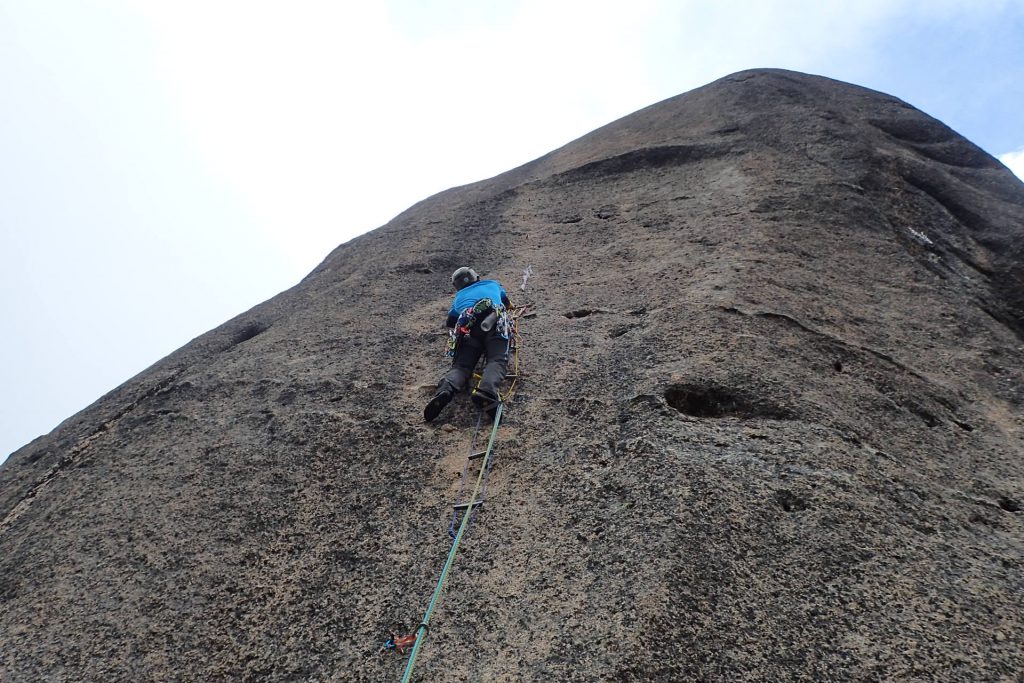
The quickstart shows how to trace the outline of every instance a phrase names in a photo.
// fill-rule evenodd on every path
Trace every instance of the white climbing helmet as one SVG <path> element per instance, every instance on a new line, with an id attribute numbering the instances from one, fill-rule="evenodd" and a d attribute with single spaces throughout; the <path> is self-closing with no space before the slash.
<path id="1" fill-rule="evenodd" d="M 469 285 L 476 282 L 480 279 L 479 275 L 471 268 L 467 267 L 460 267 L 451 275 L 451 281 L 456 290 L 460 290 Z"/>

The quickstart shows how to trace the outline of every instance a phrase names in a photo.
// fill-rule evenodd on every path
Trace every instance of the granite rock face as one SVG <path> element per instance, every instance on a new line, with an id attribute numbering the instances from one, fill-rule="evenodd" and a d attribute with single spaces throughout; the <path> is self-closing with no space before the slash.
<path id="1" fill-rule="evenodd" d="M 376 652 L 389 631 L 408 632 L 419 623 L 449 546 L 447 526 L 476 418 L 468 399 L 460 396 L 435 423 L 423 424 L 421 410 L 446 366 L 440 325 L 450 300 L 449 272 L 464 264 L 503 281 L 516 303 L 531 303 L 538 315 L 522 321 L 522 380 L 500 430 L 487 500 L 464 542 L 415 671 L 421 681 L 677 681 L 1020 680 L 1024 618 L 1024 187 L 1005 167 L 947 127 L 893 97 L 820 77 L 761 69 L 733 75 L 626 117 L 505 175 L 429 197 L 379 229 L 342 245 L 300 284 L 190 343 L 12 456 L 0 470 L 0 679 L 7 681 L 399 681 L 404 659 Z M 525 267 L 533 270 L 524 293 L 518 287 Z"/>

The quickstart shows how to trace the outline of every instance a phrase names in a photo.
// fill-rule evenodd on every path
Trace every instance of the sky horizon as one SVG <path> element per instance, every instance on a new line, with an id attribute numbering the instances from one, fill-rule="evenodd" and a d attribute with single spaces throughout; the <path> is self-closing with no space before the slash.
<path id="1" fill-rule="evenodd" d="M 509 171 L 623 116 L 735 72 L 752 68 L 786 68 L 848 81 L 896 96 L 949 125 L 1024 177 L 1024 0 L 865 0 L 856 6 L 818 0 L 767 0 L 761 3 L 642 0 L 627 3 L 526 0 L 483 5 L 465 0 L 393 0 L 350 7 L 310 0 L 280 6 L 264 2 L 21 2 L 0 0 L 0 187 L 0 251 L 3 261 L 0 461 L 194 338 L 299 282 L 338 245 L 386 223 L 410 206 L 438 192 Z"/>

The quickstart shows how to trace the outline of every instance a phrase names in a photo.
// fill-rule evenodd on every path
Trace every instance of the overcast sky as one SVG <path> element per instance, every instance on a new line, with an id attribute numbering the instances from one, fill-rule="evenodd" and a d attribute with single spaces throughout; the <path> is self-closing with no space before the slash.
<path id="1" fill-rule="evenodd" d="M 0 0 L 0 460 L 192 338 L 298 282 L 338 244 L 386 222 L 412 204 L 438 191 L 495 175 L 530 160 L 621 116 L 744 68 L 779 67 L 825 75 L 894 94 L 943 121 L 1024 174 L 1024 0 L 858 0 L 747 0 L 511 1 L 449 0 L 222 2 L 215 0 Z"/>

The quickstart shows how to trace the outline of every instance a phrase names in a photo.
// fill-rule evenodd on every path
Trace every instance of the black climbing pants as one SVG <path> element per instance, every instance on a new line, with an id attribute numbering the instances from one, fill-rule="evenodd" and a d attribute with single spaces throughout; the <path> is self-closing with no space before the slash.
<path id="1" fill-rule="evenodd" d="M 481 355 L 486 354 L 486 361 L 479 390 L 490 398 L 497 399 L 499 395 L 498 390 L 507 370 L 509 341 L 492 331 L 485 336 L 480 338 L 469 335 L 463 336 L 458 345 L 451 369 L 441 380 L 438 390 L 449 390 L 456 394 L 466 386 Z"/>

